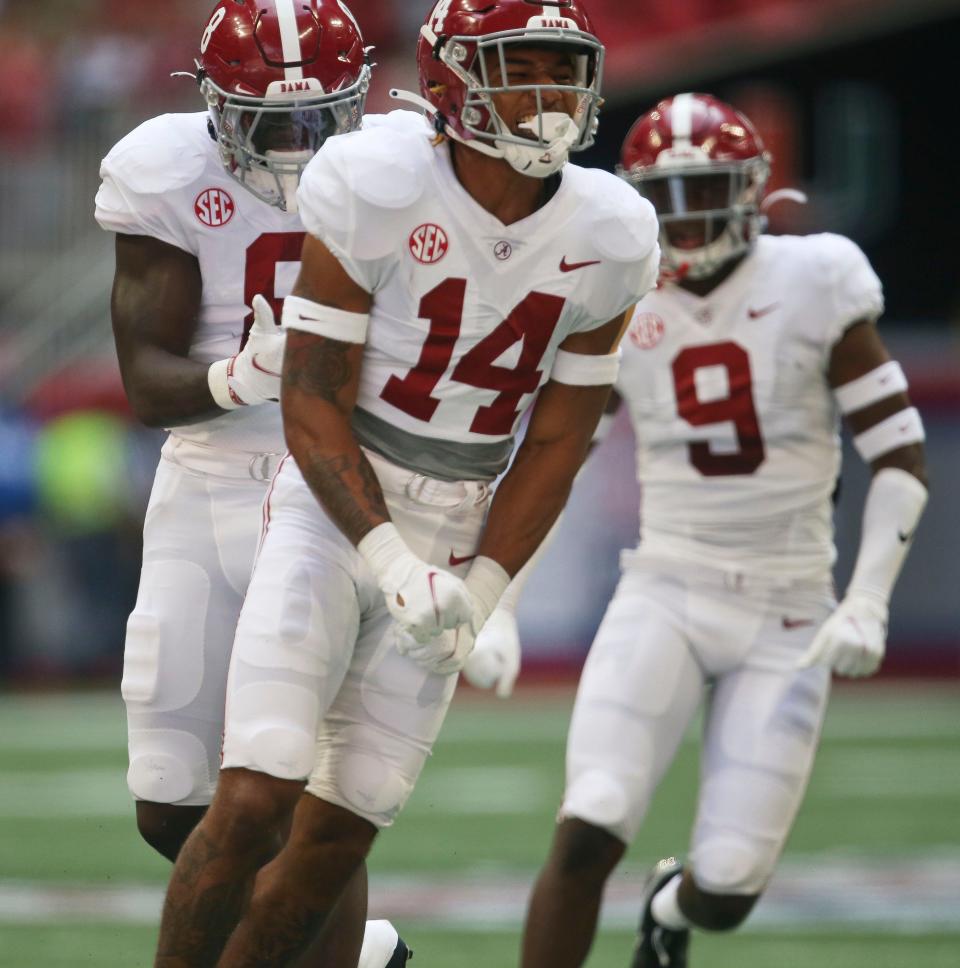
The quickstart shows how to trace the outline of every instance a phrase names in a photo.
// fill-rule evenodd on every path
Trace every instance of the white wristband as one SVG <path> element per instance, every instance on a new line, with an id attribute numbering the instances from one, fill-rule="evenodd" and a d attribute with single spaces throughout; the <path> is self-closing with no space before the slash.
<path id="1" fill-rule="evenodd" d="M 385 522 L 370 530 L 357 544 L 357 549 L 368 565 L 379 583 L 382 576 L 398 558 L 413 554 L 392 522 Z"/>
<path id="2" fill-rule="evenodd" d="M 476 558 L 465 580 L 466 585 L 471 594 L 480 613 L 481 625 L 485 622 L 496 606 L 511 580 L 507 571 L 492 558 L 481 556 Z"/>
<path id="3" fill-rule="evenodd" d="M 294 296 L 288 296 L 284 302 L 282 317 L 282 328 L 303 331 L 338 341 L 360 344 L 365 343 L 369 322 L 369 314 L 356 313 L 322 305 L 313 301 Z"/>
<path id="4" fill-rule="evenodd" d="M 862 593 L 888 602 L 928 498 L 927 488 L 913 475 L 899 468 L 883 468 L 873 477 L 864 507 L 860 546 L 853 575 L 846 593 Z"/>
<path id="5" fill-rule="evenodd" d="M 840 410 L 844 415 L 854 412 L 908 389 L 908 382 L 900 364 L 895 361 L 889 361 L 858 378 L 835 389 L 834 394 Z"/>
<path id="6" fill-rule="evenodd" d="M 910 407 L 897 412 L 854 437 L 854 446 L 864 461 L 870 462 L 892 451 L 913 443 L 922 443 L 925 438 L 923 424 L 919 413 L 915 407 Z"/>
<path id="7" fill-rule="evenodd" d="M 566 385 L 588 387 L 610 385 L 615 383 L 619 372 L 622 354 L 622 350 L 618 349 L 615 353 L 604 355 L 591 355 L 558 350 L 550 376 L 552 380 Z"/>
<path id="8" fill-rule="evenodd" d="M 231 376 L 235 358 L 229 358 L 211 364 L 207 372 L 208 387 L 215 402 L 221 409 L 228 411 L 237 409 L 246 404 L 230 389 L 229 378 Z"/>

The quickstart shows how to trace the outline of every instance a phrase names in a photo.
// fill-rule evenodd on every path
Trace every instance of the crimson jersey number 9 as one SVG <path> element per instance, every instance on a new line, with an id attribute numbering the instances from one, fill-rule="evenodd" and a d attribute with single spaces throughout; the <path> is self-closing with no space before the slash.
<path id="1" fill-rule="evenodd" d="M 709 442 L 695 442 L 688 445 L 691 463 L 704 476 L 752 475 L 765 460 L 765 449 L 752 392 L 752 373 L 747 352 L 735 342 L 728 341 L 688 348 L 679 353 L 672 365 L 679 415 L 693 427 L 732 422 L 736 431 L 738 451 L 730 453 L 714 453 Z M 700 401 L 694 376 L 699 369 L 718 366 L 725 367 L 728 383 L 728 396 L 716 400 Z"/>
<path id="2" fill-rule="evenodd" d="M 498 391 L 498 396 L 488 405 L 478 407 L 469 429 L 474 433 L 493 436 L 507 436 L 512 432 L 520 399 L 538 388 L 542 374 L 538 368 L 562 313 L 565 299 L 549 294 L 530 292 L 505 319 L 459 360 L 451 375 L 453 381 L 481 389 Z M 381 393 L 381 398 L 409 415 L 425 422 L 430 422 L 441 401 L 433 393 L 450 364 L 461 329 L 467 283 L 463 278 L 449 278 L 422 297 L 418 317 L 429 321 L 429 331 L 417 363 L 403 379 L 392 375 Z M 518 362 L 512 369 L 493 363 L 509 348 L 521 340 L 522 346 Z"/>

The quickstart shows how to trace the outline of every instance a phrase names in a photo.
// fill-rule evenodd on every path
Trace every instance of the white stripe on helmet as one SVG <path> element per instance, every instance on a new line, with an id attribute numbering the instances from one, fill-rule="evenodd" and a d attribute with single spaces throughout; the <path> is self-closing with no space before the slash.
<path id="1" fill-rule="evenodd" d="M 294 0 L 274 0 L 278 20 L 281 39 L 283 59 L 286 64 L 293 63 L 300 64 L 303 60 L 295 9 Z M 285 67 L 285 80 L 302 80 L 304 75 L 301 66 Z"/>
<path id="2" fill-rule="evenodd" d="M 684 148 L 690 146 L 692 133 L 694 95 L 690 93 L 683 93 L 674 97 L 671 110 L 671 125 L 673 141 L 672 148 Z"/>

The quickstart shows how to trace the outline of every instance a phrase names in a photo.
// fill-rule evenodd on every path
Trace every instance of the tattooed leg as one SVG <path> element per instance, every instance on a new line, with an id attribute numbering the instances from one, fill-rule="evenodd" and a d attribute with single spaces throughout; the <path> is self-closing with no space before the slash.
<path id="1" fill-rule="evenodd" d="M 371 824 L 342 808 L 305 794 L 298 807 L 290 837 L 280 854 L 258 873 L 250 903 L 217 965 L 221 968 L 261 968 L 268 965 L 278 968 L 292 964 L 322 927 L 369 850 L 377 831 Z M 364 912 L 357 906 L 354 917 L 362 918 Z M 360 924 L 351 926 L 363 933 Z"/>
<path id="2" fill-rule="evenodd" d="M 216 963 L 249 898 L 257 870 L 276 853 L 278 843 L 304 785 L 300 782 L 281 780 L 245 769 L 222 770 L 217 791 L 209 811 L 188 839 L 178 857 L 169 886 L 162 917 L 155 968 L 209 968 Z"/>

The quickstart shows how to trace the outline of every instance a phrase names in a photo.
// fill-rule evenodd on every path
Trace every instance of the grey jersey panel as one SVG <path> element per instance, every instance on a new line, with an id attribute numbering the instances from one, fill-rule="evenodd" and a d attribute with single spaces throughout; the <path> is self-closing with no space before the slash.
<path id="1" fill-rule="evenodd" d="M 465 443 L 427 438 L 409 433 L 360 408 L 353 410 L 352 424 L 355 435 L 359 443 L 397 465 L 432 478 L 445 481 L 491 481 L 506 469 L 513 451 L 514 439 L 487 443 Z"/>

